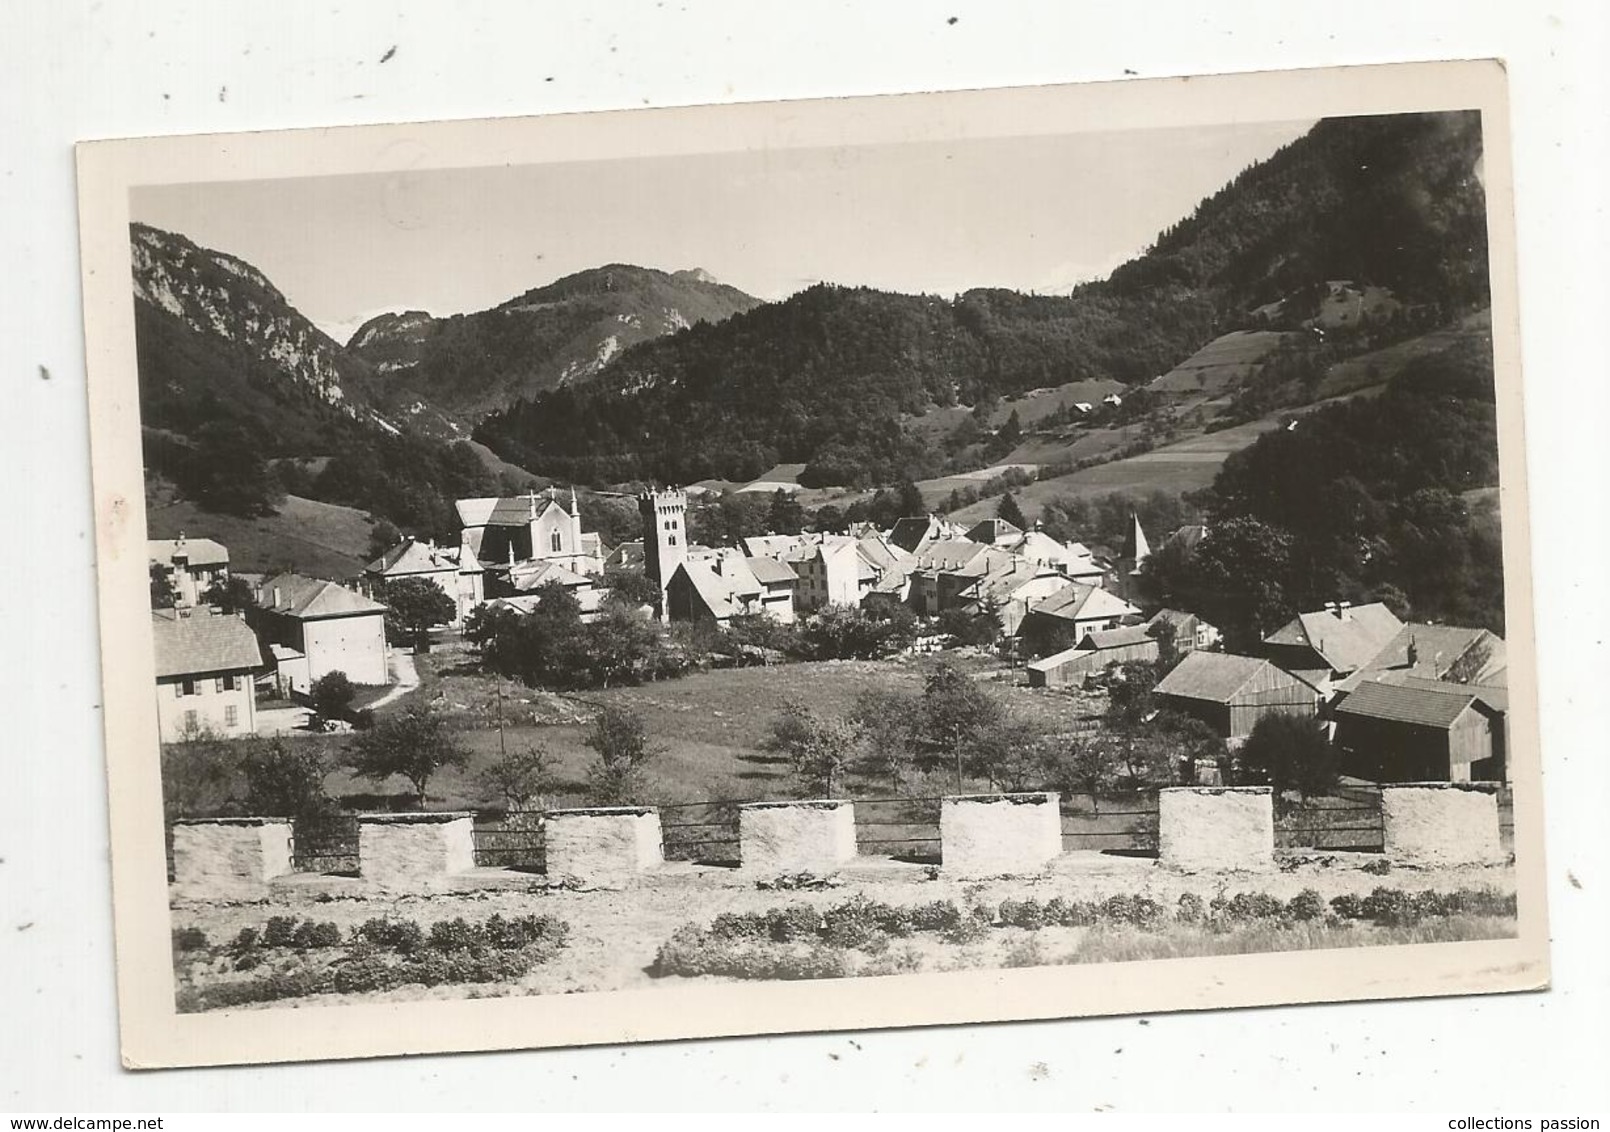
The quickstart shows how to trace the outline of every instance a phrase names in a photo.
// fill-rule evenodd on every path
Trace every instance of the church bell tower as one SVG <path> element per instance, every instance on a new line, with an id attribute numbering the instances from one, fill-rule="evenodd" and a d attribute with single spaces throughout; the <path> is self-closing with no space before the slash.
<path id="1" fill-rule="evenodd" d="M 639 506 L 642 528 L 646 576 L 654 582 L 659 592 L 657 612 L 662 621 L 669 621 L 666 589 L 678 566 L 687 559 L 686 524 L 687 497 L 681 490 L 669 489 L 664 491 L 648 490 L 639 496 Z"/>

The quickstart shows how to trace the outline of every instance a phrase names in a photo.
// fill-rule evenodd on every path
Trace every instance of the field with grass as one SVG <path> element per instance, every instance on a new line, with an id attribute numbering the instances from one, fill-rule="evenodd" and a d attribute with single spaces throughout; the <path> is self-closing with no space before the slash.
<path id="1" fill-rule="evenodd" d="M 823 661 L 716 670 L 641 686 L 563 695 L 503 681 L 500 705 L 497 680 L 472 670 L 467 652 L 449 647 L 415 658 L 422 682 L 418 693 L 380 710 L 382 716 L 420 698 L 434 703 L 457 725 L 473 756 L 468 767 L 443 770 L 429 783 L 430 809 L 476 808 L 497 801 L 479 792 L 475 778 L 502 750 L 517 751 L 538 743 L 553 753 L 559 786 L 549 802 L 558 805 L 585 804 L 585 772 L 594 755 L 584 744 L 587 725 L 599 705 L 627 706 L 643 716 L 649 736 L 664 749 L 646 771 L 644 800 L 665 804 L 797 797 L 799 793 L 787 762 L 762 750 L 772 720 L 787 702 L 798 701 L 826 713 L 847 712 L 860 692 L 875 689 L 920 693 L 933 660 L 921 658 L 879 661 Z M 984 657 L 952 652 L 946 657 L 984 683 L 1016 713 L 1051 730 L 1070 729 L 1103 709 L 1101 698 L 1019 686 L 1021 673 Z M 401 777 L 378 784 L 337 768 L 325 782 L 330 795 L 406 793 L 410 788 Z M 317 745 L 335 762 L 349 738 L 341 735 L 304 735 L 292 741 Z M 851 776 L 850 792 L 887 795 L 888 784 Z M 954 779 L 939 771 L 930 794 L 954 792 Z"/>
<path id="2" fill-rule="evenodd" d="M 288 569 L 336 580 L 361 573 L 367 558 L 372 523 L 366 513 L 350 508 L 287 495 L 273 516 L 246 518 L 205 511 L 190 501 L 156 498 L 147 505 L 147 530 L 150 538 L 177 538 L 181 531 L 192 538 L 210 538 L 229 549 L 231 569 L 236 572 L 261 573 Z"/>

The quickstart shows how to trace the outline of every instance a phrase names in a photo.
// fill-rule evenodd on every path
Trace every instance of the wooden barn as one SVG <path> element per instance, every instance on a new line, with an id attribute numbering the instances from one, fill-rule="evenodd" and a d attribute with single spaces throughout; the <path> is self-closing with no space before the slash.
<path id="1" fill-rule="evenodd" d="M 1058 687 L 1080 682 L 1084 677 L 1104 670 L 1110 663 L 1155 662 L 1159 655 L 1159 642 L 1148 634 L 1148 626 L 1138 625 L 1087 632 L 1079 645 L 1028 664 L 1028 679 L 1030 687 Z"/>
<path id="2" fill-rule="evenodd" d="M 1245 739 L 1262 716 L 1277 712 L 1309 716 L 1317 716 L 1319 694 L 1313 686 L 1264 659 L 1228 654 L 1194 651 L 1186 656 L 1155 688 L 1159 704 L 1201 720 L 1227 740 Z"/>
<path id="3" fill-rule="evenodd" d="M 1410 685 L 1365 680 L 1335 707 L 1335 743 L 1341 753 L 1343 773 L 1377 782 L 1444 781 L 1502 781 L 1505 777 L 1505 720 L 1497 698 L 1480 688 L 1422 680 Z"/>

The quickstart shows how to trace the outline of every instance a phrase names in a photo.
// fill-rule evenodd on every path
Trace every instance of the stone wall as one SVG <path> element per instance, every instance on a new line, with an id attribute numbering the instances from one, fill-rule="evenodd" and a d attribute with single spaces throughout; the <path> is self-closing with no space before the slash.
<path id="1" fill-rule="evenodd" d="M 358 816 L 360 876 L 367 885 L 386 891 L 428 891 L 442 886 L 449 877 L 473 869 L 473 815 L 467 812 L 407 814 L 370 814 Z"/>
<path id="2" fill-rule="evenodd" d="M 291 823 L 285 819 L 249 818 L 200 819 L 177 822 L 173 828 L 174 892 L 180 898 L 202 900 L 255 900 L 267 896 L 271 879 L 291 872 Z"/>
<path id="3" fill-rule="evenodd" d="M 1168 787 L 1159 790 L 1159 858 L 1164 865 L 1187 871 L 1218 870 L 1256 870 L 1273 868 L 1274 829 L 1272 791 L 1267 787 L 1194 787 Z"/>
<path id="4" fill-rule="evenodd" d="M 854 858 L 857 853 L 853 802 L 837 800 L 747 804 L 740 808 L 740 850 L 743 869 L 763 877 L 799 873 L 828 874 Z"/>
<path id="5" fill-rule="evenodd" d="M 1396 863 L 1432 866 L 1495 863 L 1504 859 L 1500 836 L 1496 784 L 1431 782 L 1383 785 L 1382 804 L 1385 856 Z"/>
<path id="6" fill-rule="evenodd" d="M 659 811 L 649 807 L 611 807 L 550 811 L 545 818 L 546 873 L 551 878 L 571 878 L 590 885 L 619 886 L 664 863 Z"/>
<path id="7" fill-rule="evenodd" d="M 941 810 L 941 846 L 943 871 L 958 876 L 987 876 L 1042 872 L 1062 850 L 1059 796 L 1054 792 L 959 796 L 943 798 Z"/>

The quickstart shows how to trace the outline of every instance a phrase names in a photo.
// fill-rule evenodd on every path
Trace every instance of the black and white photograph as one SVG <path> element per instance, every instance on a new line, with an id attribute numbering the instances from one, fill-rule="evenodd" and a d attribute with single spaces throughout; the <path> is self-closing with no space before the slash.
<path id="1" fill-rule="evenodd" d="M 124 1046 L 143 1064 L 202 1064 L 1533 989 L 1548 983 L 1529 575 L 1502 67 L 1454 62 L 1316 72 L 91 144 L 80 153 Z"/>

